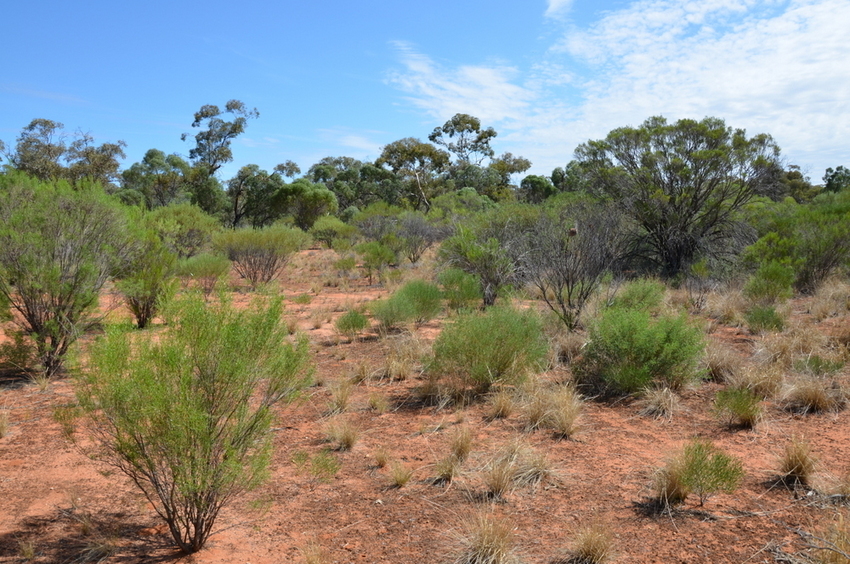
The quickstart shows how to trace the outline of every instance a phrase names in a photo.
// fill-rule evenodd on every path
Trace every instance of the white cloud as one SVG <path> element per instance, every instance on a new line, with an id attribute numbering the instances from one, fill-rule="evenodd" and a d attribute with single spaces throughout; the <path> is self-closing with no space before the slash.
<path id="1" fill-rule="evenodd" d="M 551 17 L 562 14 L 568 10 L 571 6 L 574 0 L 548 0 L 547 4 L 547 9 L 545 13 L 546 17 Z"/>
<path id="2" fill-rule="evenodd" d="M 439 66 L 427 56 L 416 52 L 408 43 L 395 42 L 405 69 L 391 73 L 387 81 L 409 94 L 408 100 L 437 120 L 445 120 L 457 113 L 470 113 L 487 122 L 523 118 L 528 112 L 535 93 L 512 82 L 518 75 L 518 70 L 510 66 L 494 65 L 464 65 L 450 70 Z"/>
<path id="3" fill-rule="evenodd" d="M 789 161 L 806 168 L 818 183 L 825 167 L 848 163 L 847 134 L 850 129 L 850 46 L 845 27 L 850 18 L 850 1 L 833 0 L 642 0 L 616 11 L 606 12 L 601 19 L 580 29 L 570 22 L 563 36 L 544 57 L 525 72 L 507 65 L 462 66 L 445 69 L 405 45 L 400 45 L 405 70 L 394 74 L 390 82 L 408 94 L 413 104 L 439 120 L 458 112 L 472 113 L 498 129 L 500 145 L 533 161 L 533 173 L 547 173 L 571 159 L 574 147 L 590 138 L 603 138 L 614 127 L 639 124 L 651 115 L 664 115 L 667 119 L 721 117 L 732 127 L 745 127 L 749 133 L 772 133 Z M 565 3 L 550 0 L 549 10 Z"/>

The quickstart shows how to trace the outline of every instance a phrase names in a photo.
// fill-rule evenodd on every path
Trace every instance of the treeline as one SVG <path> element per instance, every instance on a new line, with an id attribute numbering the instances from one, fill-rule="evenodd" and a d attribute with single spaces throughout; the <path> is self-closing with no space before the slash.
<path id="1" fill-rule="evenodd" d="M 371 283 L 405 260 L 414 263 L 439 242 L 439 263 L 473 278 L 484 306 L 493 305 L 505 286 L 533 288 L 570 331 L 582 326 L 581 310 L 605 277 L 650 274 L 693 290 L 695 300 L 717 281 L 748 277 L 754 306 L 766 308 L 790 291 L 812 293 L 827 277 L 847 267 L 850 248 L 850 171 L 841 166 L 827 170 L 822 187 L 813 185 L 795 167 L 783 168 L 779 148 L 768 134 L 748 135 L 716 118 L 670 122 L 657 116 L 636 127 L 622 127 L 576 148 L 573 160 L 547 177 L 530 175 L 514 186 L 511 177 L 530 168 L 527 160 L 507 153 L 497 158 L 489 144 L 498 133 L 470 115 L 458 114 L 430 134 L 428 143 L 409 137 L 387 145 L 373 164 L 346 157 L 323 158 L 302 176 L 296 163 L 286 162 L 267 172 L 249 164 L 223 184 L 216 173 L 233 158 L 230 144 L 259 113 L 234 100 L 224 108 L 205 106 L 194 116 L 195 144 L 187 159 L 152 149 L 141 162 L 119 172 L 124 143 L 97 145 L 84 134 L 68 141 L 59 123 L 36 119 L 19 135 L 0 180 L 0 296 L 20 327 L 16 343 L 34 342 L 36 363 L 48 376 L 58 372 L 70 342 L 91 322 L 98 293 L 108 279 L 115 279 L 140 327 L 152 320 L 163 297 L 174 291 L 177 276 L 190 279 L 209 295 L 219 278 L 234 267 L 253 289 L 274 280 L 292 253 L 314 242 L 338 251 L 337 269 L 342 275 L 360 267 Z"/>

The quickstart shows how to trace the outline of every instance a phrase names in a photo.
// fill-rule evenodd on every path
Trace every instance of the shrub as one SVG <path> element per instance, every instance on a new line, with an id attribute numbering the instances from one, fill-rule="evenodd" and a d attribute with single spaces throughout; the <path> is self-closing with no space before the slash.
<path id="1" fill-rule="evenodd" d="M 219 222 L 196 205 L 185 204 L 173 204 L 157 208 L 146 216 L 146 224 L 154 230 L 167 248 L 181 259 L 190 258 L 204 251 L 212 241 L 213 235 L 221 229 Z"/>
<path id="2" fill-rule="evenodd" d="M 218 234 L 214 241 L 216 248 L 229 258 L 240 275 L 248 280 L 252 290 L 261 285 L 268 283 L 277 277 L 291 255 L 309 244 L 309 236 L 299 229 L 280 225 L 259 229 L 242 229 L 225 231 Z"/>
<path id="3" fill-rule="evenodd" d="M 403 296 L 398 296 L 394 295 L 389 298 L 374 301 L 370 305 L 371 313 L 378 322 L 380 330 L 385 333 L 390 330 L 413 319 L 415 314 L 414 309 L 414 305 Z"/>
<path id="4" fill-rule="evenodd" d="M 647 312 L 654 312 L 659 309 L 663 301 L 666 288 L 662 282 L 653 279 L 641 278 L 624 284 L 617 294 L 611 306 L 612 308 L 642 311 Z"/>
<path id="5" fill-rule="evenodd" d="M 74 190 L 66 182 L 40 182 L 21 174 L 0 174 L 0 292 L 3 296 L 2 302 L 21 314 L 15 320 L 22 332 L 34 341 L 41 370 L 46 378 L 56 375 L 62 368 L 64 358 L 69 348 L 82 333 L 99 321 L 96 309 L 99 292 L 109 277 L 119 270 L 136 249 L 129 233 L 125 211 L 117 202 L 107 197 L 99 186 L 85 184 Z"/>
<path id="6" fill-rule="evenodd" d="M 317 219 L 310 229 L 309 232 L 313 239 L 322 243 L 328 248 L 332 248 L 334 241 L 338 239 L 345 239 L 349 240 L 356 234 L 356 228 L 345 223 L 339 219 L 333 216 L 322 216 Z"/>
<path id="7" fill-rule="evenodd" d="M 482 298 L 480 284 L 475 276 L 457 268 L 448 268 L 439 274 L 438 281 L 443 288 L 443 294 L 446 299 L 449 309 L 455 311 L 473 308 Z"/>
<path id="8" fill-rule="evenodd" d="M 289 340 L 279 299 L 268 306 L 257 305 L 248 311 L 237 311 L 228 301 L 209 308 L 199 296 L 177 303 L 168 314 L 168 332 L 165 338 L 130 338 L 126 332 L 112 330 L 91 349 L 91 367 L 79 376 L 78 394 L 79 403 L 92 420 L 92 431 L 102 449 L 104 459 L 129 476 L 167 524 L 176 543 L 185 553 L 200 550 L 208 539 L 221 508 L 240 492 L 256 487 L 264 479 L 271 452 L 271 425 L 274 404 L 292 398 L 310 379 L 308 343 L 305 338 L 293 343 Z"/>
<path id="9" fill-rule="evenodd" d="M 442 296 L 438 287 L 422 280 L 414 280 L 407 283 L 396 291 L 391 299 L 398 299 L 408 303 L 413 313 L 413 318 L 417 325 L 423 324 L 437 316 L 441 312 L 442 306 Z"/>
<path id="10" fill-rule="evenodd" d="M 337 330 L 348 337 L 352 341 L 356 339 L 357 335 L 368 327 L 369 321 L 365 315 L 356 310 L 350 310 L 338 318 L 335 325 Z"/>
<path id="11" fill-rule="evenodd" d="M 671 505 L 683 502 L 690 493 L 698 495 L 701 507 L 710 495 L 720 492 L 731 493 L 737 489 L 744 474 L 743 467 L 740 461 L 718 449 L 710 441 L 703 439 L 694 439 L 684 447 L 680 454 L 673 458 L 659 475 L 655 485 L 659 501 L 666 505 Z"/>
<path id="12" fill-rule="evenodd" d="M 744 296 L 753 302 L 764 306 L 771 305 L 785 301 L 793 295 L 792 285 L 794 280 L 794 272 L 791 268 L 776 261 L 769 261 L 760 266 L 744 287 L 743 292 Z"/>
<path id="13" fill-rule="evenodd" d="M 648 312 L 617 307 L 604 312 L 590 330 L 584 356 L 576 366 L 576 375 L 579 383 L 605 394 L 630 394 L 652 386 L 665 387 L 675 390 L 699 378 L 698 361 L 704 347 L 703 338 L 699 329 L 690 325 L 684 315 L 675 317 L 661 316 L 653 318 Z"/>
<path id="14" fill-rule="evenodd" d="M 462 387 L 472 387 L 476 393 L 485 393 L 495 383 L 516 384 L 524 380 L 528 372 L 540 369 L 546 357 L 547 345 L 543 335 L 541 321 L 533 311 L 518 311 L 508 307 L 494 307 L 484 313 L 471 313 L 462 315 L 453 323 L 445 327 L 435 341 L 433 351 L 434 357 L 429 370 L 437 375 L 448 375 L 459 379 Z"/>
<path id="15" fill-rule="evenodd" d="M 782 331 L 784 327 L 784 321 L 783 316 L 776 312 L 774 306 L 761 306 L 757 305 L 751 307 L 745 314 L 745 318 L 748 328 L 752 333 L 759 334 L 768 331 Z"/>
<path id="16" fill-rule="evenodd" d="M 373 274 L 381 275 L 386 267 L 396 262 L 397 258 L 394 252 L 386 246 L 379 242 L 375 241 L 368 241 L 370 242 L 362 243 L 355 248 L 362 258 L 362 264 L 367 273 L 370 285 L 373 281 Z"/>
<path id="17" fill-rule="evenodd" d="M 209 298 L 219 281 L 225 278 L 230 271 L 231 267 L 231 261 L 225 256 L 202 253 L 180 261 L 176 264 L 176 272 L 179 277 L 196 281 L 201 290 L 206 298 Z"/>
<path id="18" fill-rule="evenodd" d="M 753 391 L 747 388 L 731 387 L 720 391 L 716 394 L 714 405 L 715 412 L 719 418 L 727 420 L 729 424 L 749 428 L 755 427 L 762 417 L 761 398 Z"/>
<path id="19" fill-rule="evenodd" d="M 142 247 L 125 272 L 123 278 L 117 283 L 117 287 L 125 296 L 125 300 L 131 312 L 135 318 L 139 329 L 144 329 L 156 315 L 162 306 L 173 294 L 176 289 L 176 282 L 174 275 L 175 255 L 166 249 L 152 233 L 142 243 Z"/>

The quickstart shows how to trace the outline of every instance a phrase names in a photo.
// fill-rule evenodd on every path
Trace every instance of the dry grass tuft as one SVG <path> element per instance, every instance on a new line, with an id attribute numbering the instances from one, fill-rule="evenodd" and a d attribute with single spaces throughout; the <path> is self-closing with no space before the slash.
<path id="1" fill-rule="evenodd" d="M 394 336 L 387 339 L 389 347 L 383 372 L 384 376 L 390 380 L 406 380 L 415 371 L 421 371 L 422 365 L 422 359 L 428 355 L 430 348 L 427 344 L 415 335 L 411 334 L 405 334 L 400 336 Z"/>
<path id="2" fill-rule="evenodd" d="M 401 488 L 407 485 L 412 478 L 413 470 L 408 468 L 408 467 L 399 461 L 395 461 L 391 466 L 390 471 L 390 475 L 392 486 L 396 488 Z"/>
<path id="3" fill-rule="evenodd" d="M 491 420 L 508 418 L 514 411 L 516 407 L 516 403 L 513 394 L 506 390 L 500 390 L 489 396 L 486 417 Z"/>
<path id="4" fill-rule="evenodd" d="M 545 456 L 524 445 L 519 441 L 514 441 L 496 455 L 485 467 L 483 473 L 483 479 L 489 498 L 496 500 L 500 500 L 517 487 L 535 486 L 551 476 L 552 472 L 550 464 Z"/>
<path id="5" fill-rule="evenodd" d="M 809 545 L 816 547 L 816 561 L 820 564 L 850 564 L 850 525 L 845 512 L 838 512 L 835 518 L 820 534 L 809 539 Z"/>
<path id="6" fill-rule="evenodd" d="M 709 293 L 706 298 L 706 305 L 705 310 L 708 316 L 725 325 L 739 327 L 746 324 L 745 313 L 748 307 L 747 301 L 740 290 L 730 289 L 723 291 L 714 291 Z"/>
<path id="7" fill-rule="evenodd" d="M 784 404 L 788 410 L 799 413 L 815 413 L 831 411 L 837 411 L 843 408 L 846 402 L 847 394 L 836 381 L 814 376 L 796 376 L 788 385 L 783 395 Z"/>
<path id="8" fill-rule="evenodd" d="M 4 437 L 8 434 L 10 426 L 10 414 L 9 410 L 4 408 L 5 409 L 0 409 L 0 438 Z"/>
<path id="9" fill-rule="evenodd" d="M 603 564 L 613 559 L 614 536 L 609 526 L 597 520 L 579 530 L 575 536 L 571 553 L 572 557 L 567 561 L 571 564 Z"/>
<path id="10" fill-rule="evenodd" d="M 348 410 L 352 394 L 354 387 L 354 383 L 349 379 L 343 379 L 336 382 L 329 387 L 331 392 L 331 397 L 329 401 L 327 411 L 329 415 L 334 415 L 343 413 Z"/>
<path id="11" fill-rule="evenodd" d="M 787 369 L 791 368 L 797 359 L 814 355 L 829 357 L 829 340 L 826 335 L 810 326 L 801 323 L 797 323 L 790 326 L 780 333 L 773 333 L 764 337 L 755 352 L 754 356 L 756 360 L 764 364 L 775 363 Z"/>
<path id="12" fill-rule="evenodd" d="M 735 377 L 743 368 L 743 360 L 739 354 L 733 349 L 724 345 L 716 339 L 707 339 L 704 358 L 704 363 L 708 374 L 711 379 L 720 383 L 727 382 Z"/>
<path id="13" fill-rule="evenodd" d="M 561 385 L 554 388 L 535 387 L 531 389 L 523 410 L 526 422 L 526 428 L 531 431 L 540 428 L 551 429 L 558 438 L 570 438 L 578 429 L 577 422 L 581 414 L 584 403 L 581 397 L 571 385 Z"/>
<path id="14" fill-rule="evenodd" d="M 802 486 L 807 486 L 811 485 L 815 469 L 817 465 L 817 459 L 811 452 L 810 445 L 804 438 L 795 436 L 786 446 L 784 453 L 779 462 L 779 467 L 780 477 L 785 484 L 791 486 L 801 485 Z"/>
<path id="15" fill-rule="evenodd" d="M 668 420 L 672 419 L 674 413 L 679 410 L 680 406 L 678 398 L 674 392 L 665 386 L 664 388 L 647 388 L 642 393 L 638 403 L 640 407 L 639 413 L 644 416 L 648 416 L 657 419 L 664 419 Z"/>
<path id="16" fill-rule="evenodd" d="M 850 308 L 850 284 L 838 279 L 833 278 L 823 283 L 812 297 L 808 305 L 808 312 L 819 322 L 825 319 L 842 315 L 846 313 Z"/>
<path id="17" fill-rule="evenodd" d="M 337 419 L 329 424 L 326 429 L 326 434 L 330 442 L 334 443 L 334 449 L 341 451 L 346 451 L 351 450 L 358 440 L 360 432 L 357 426 L 347 419 Z"/>
<path id="18" fill-rule="evenodd" d="M 750 365 L 746 366 L 727 381 L 730 387 L 749 390 L 759 397 L 765 399 L 769 399 L 777 397 L 781 391 L 785 381 L 784 370 L 781 366 L 774 364 L 762 364 L 760 365 Z"/>
<path id="19" fill-rule="evenodd" d="M 578 332 L 569 332 L 564 330 L 560 330 L 549 337 L 550 345 L 550 353 L 552 357 L 551 365 L 556 365 L 557 363 L 570 364 L 580 355 L 587 341 L 586 335 Z"/>
<path id="20" fill-rule="evenodd" d="M 520 560 L 515 547 L 515 538 L 514 529 L 510 523 L 487 512 L 480 512 L 462 523 L 460 532 L 456 534 L 456 540 L 459 545 L 456 556 L 453 561 L 454 564 L 519 564 Z"/>
<path id="21" fill-rule="evenodd" d="M 325 549 L 315 541 L 312 541 L 300 549 L 301 554 L 304 560 L 305 564 L 329 564 L 332 560 Z"/>

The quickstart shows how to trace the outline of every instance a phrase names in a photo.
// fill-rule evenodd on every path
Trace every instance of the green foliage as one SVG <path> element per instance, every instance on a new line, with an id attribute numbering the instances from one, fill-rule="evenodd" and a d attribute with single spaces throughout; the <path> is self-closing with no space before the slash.
<path id="1" fill-rule="evenodd" d="M 475 393 L 486 393 L 494 383 L 517 384 L 523 381 L 529 373 L 541 369 L 545 361 L 548 346 L 543 333 L 541 320 L 535 312 L 517 310 L 507 307 L 494 307 L 483 313 L 469 313 L 461 315 L 452 323 L 446 326 L 435 341 L 433 349 L 434 356 L 429 371 L 438 376 L 447 376 L 459 380 L 462 386 L 472 388 Z"/>
<path id="2" fill-rule="evenodd" d="M 296 226 L 301 229 L 307 231 L 314 225 L 317 220 L 323 216 L 336 213 L 338 209 L 338 202 L 335 194 L 321 184 L 311 182 L 305 178 L 299 178 L 289 184 L 284 184 L 275 196 L 280 200 L 279 205 L 291 215 Z"/>
<path id="3" fill-rule="evenodd" d="M 398 299 L 409 303 L 413 313 L 413 318 L 416 324 L 420 325 L 429 321 L 438 315 L 442 309 L 442 294 L 438 286 L 427 282 L 423 280 L 414 280 L 407 283 L 396 291 L 391 299 Z"/>
<path id="4" fill-rule="evenodd" d="M 330 216 L 324 216 L 317 219 L 309 231 L 314 240 L 321 242 L 328 248 L 332 248 L 334 241 L 338 239 L 351 239 L 356 232 L 356 228 L 345 223 L 336 217 Z"/>
<path id="5" fill-rule="evenodd" d="M 202 253 L 180 261 L 176 264 L 175 271 L 178 277 L 195 280 L 205 296 L 208 298 L 219 282 L 225 278 L 230 271 L 231 267 L 231 261 L 225 256 L 217 255 L 206 253 Z"/>
<path id="6" fill-rule="evenodd" d="M 20 315 L 17 322 L 21 330 L 35 342 L 38 360 L 45 375 L 49 377 L 61 370 L 63 358 L 76 338 L 97 320 L 95 312 L 99 292 L 110 275 L 119 270 L 133 250 L 124 209 L 115 201 L 105 195 L 99 186 L 85 184 L 74 190 L 65 182 L 41 182 L 18 173 L 0 174 L 0 294 Z"/>
<path id="7" fill-rule="evenodd" d="M 499 289 L 511 282 L 516 269 L 516 265 L 501 242 L 494 237 L 486 238 L 470 229 L 460 227 L 456 235 L 444 241 L 440 249 L 440 257 L 442 262 L 451 267 L 460 269 L 478 278 L 485 307 L 495 303 Z"/>
<path id="8" fill-rule="evenodd" d="M 652 386 L 665 387 L 675 390 L 699 378 L 698 361 L 703 351 L 704 343 L 701 332 L 698 328 L 690 325 L 686 316 L 652 316 L 649 312 L 624 308 L 606 310 L 590 328 L 589 337 L 582 359 L 576 364 L 575 371 L 579 383 L 600 393 L 617 395 L 635 393 Z"/>
<path id="9" fill-rule="evenodd" d="M 762 418 L 761 398 L 748 388 L 730 387 L 718 392 L 715 397 L 714 408 L 718 417 L 727 420 L 730 424 L 748 428 L 754 427 Z"/>
<path id="10" fill-rule="evenodd" d="M 379 327 L 381 331 L 386 332 L 414 319 L 415 313 L 414 304 L 405 297 L 394 294 L 388 298 L 376 301 L 370 304 L 370 309 L 374 318 L 378 321 Z"/>
<path id="11" fill-rule="evenodd" d="M 210 244 L 215 233 L 221 229 L 217 220 L 195 205 L 184 203 L 182 204 L 173 204 L 157 208 L 146 216 L 146 224 L 154 230 L 166 247 L 180 258 L 189 258 L 205 250 Z"/>
<path id="12" fill-rule="evenodd" d="M 748 281 L 743 290 L 744 296 L 753 302 L 762 305 L 770 305 L 782 302 L 790 298 L 793 294 L 792 284 L 795 276 L 792 268 L 775 260 L 770 260 L 762 263 L 754 274 Z"/>
<path id="13" fill-rule="evenodd" d="M 166 522 L 177 545 L 187 553 L 202 549 L 222 507 L 238 494 L 256 487 L 265 479 L 271 452 L 271 426 L 274 404 L 292 399 L 311 379 L 308 341 L 304 338 L 291 342 L 283 320 L 280 300 L 239 312 L 227 301 L 207 307 L 201 297 L 197 296 L 176 303 L 168 313 L 168 334 L 162 338 L 132 338 L 124 331 L 113 329 L 91 349 L 90 368 L 79 375 L 78 400 L 92 421 L 92 429 L 105 459 L 131 478 Z"/>
<path id="14" fill-rule="evenodd" d="M 474 304 L 482 299 L 480 284 L 474 275 L 469 274 L 458 268 L 447 268 L 438 275 L 438 281 L 443 288 L 443 295 L 447 301 L 448 307 L 454 311 L 473 308 Z"/>
<path id="15" fill-rule="evenodd" d="M 682 502 L 690 492 L 699 496 L 701 507 L 710 495 L 720 492 L 731 493 L 737 489 L 744 475 L 742 463 L 713 445 L 709 440 L 697 438 L 688 443 L 677 457 L 672 460 L 665 470 L 669 477 L 673 477 L 673 481 L 681 486 L 677 496 L 661 500 L 671 504 Z"/>
<path id="16" fill-rule="evenodd" d="M 700 121 L 683 119 L 671 124 L 661 116 L 647 119 L 640 127 L 623 127 L 611 131 L 605 139 L 582 144 L 575 150 L 580 168 L 590 181 L 593 189 L 612 199 L 639 226 L 641 238 L 649 259 L 655 263 L 665 278 L 675 277 L 703 254 L 727 254 L 734 242 L 736 213 L 756 195 L 778 165 L 779 148 L 769 135 L 763 134 L 748 138 L 744 130 L 728 128 L 721 119 L 708 117 Z"/>
<path id="17" fill-rule="evenodd" d="M 362 313 L 356 310 L 349 310 L 337 319 L 335 326 L 338 331 L 353 340 L 357 335 L 368 327 L 369 321 L 367 317 Z"/>
<path id="18" fill-rule="evenodd" d="M 611 308 L 639 311 L 652 313 L 657 312 L 662 303 L 666 289 L 665 285 L 661 282 L 657 280 L 645 278 L 641 278 L 627 283 L 619 290 L 612 304 Z"/>
<path id="19" fill-rule="evenodd" d="M 126 303 L 136 320 L 139 329 L 144 329 L 155 316 L 162 306 L 173 294 L 176 289 L 176 280 L 174 276 L 175 255 L 163 246 L 154 233 L 148 233 L 138 253 L 133 259 L 121 279 L 117 284 L 117 288 L 124 294 Z"/>
<path id="20" fill-rule="evenodd" d="M 308 245 L 310 239 L 308 235 L 299 229 L 278 225 L 260 229 L 245 229 L 231 230 L 218 233 L 214 242 L 215 247 L 232 261 L 237 272 L 249 281 L 252 289 L 272 281 L 280 272 L 292 254 Z"/>
<path id="21" fill-rule="evenodd" d="M 779 314 L 773 306 L 754 305 L 744 315 L 748 328 L 753 333 L 758 334 L 767 331 L 782 331 L 785 322 L 783 316 Z"/>
<path id="22" fill-rule="evenodd" d="M 375 273 L 380 275 L 387 266 L 396 262 L 397 258 L 394 252 L 383 244 L 376 241 L 368 241 L 357 246 L 356 250 L 362 257 L 362 264 L 367 273 L 371 285 Z"/>

